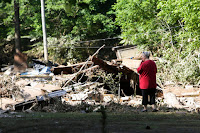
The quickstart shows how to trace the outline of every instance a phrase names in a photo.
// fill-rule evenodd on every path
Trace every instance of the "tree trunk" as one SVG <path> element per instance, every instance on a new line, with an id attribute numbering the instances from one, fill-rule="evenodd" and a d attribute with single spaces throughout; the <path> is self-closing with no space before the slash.
<path id="1" fill-rule="evenodd" d="M 15 25 L 15 48 L 14 63 L 14 71 L 25 71 L 27 67 L 27 62 L 26 64 L 27 59 L 27 56 L 25 54 L 21 53 L 21 43 L 20 30 L 20 26 L 19 11 L 19 0 L 14 0 L 14 7 L 15 15 L 14 19 Z"/>
<path id="2" fill-rule="evenodd" d="M 15 18 L 14 17 L 15 25 L 15 52 L 17 53 L 21 51 L 20 42 L 20 26 L 19 11 L 19 1 L 18 0 L 14 0 L 14 4 Z"/>

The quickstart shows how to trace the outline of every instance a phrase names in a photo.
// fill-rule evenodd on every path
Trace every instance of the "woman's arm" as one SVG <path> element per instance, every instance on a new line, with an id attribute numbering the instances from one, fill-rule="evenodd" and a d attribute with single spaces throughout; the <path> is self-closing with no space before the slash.
<path id="1" fill-rule="evenodd" d="M 140 65 L 137 69 L 137 71 L 140 75 L 141 74 L 143 70 L 142 69 L 142 63 L 143 63 L 142 61 Z"/>

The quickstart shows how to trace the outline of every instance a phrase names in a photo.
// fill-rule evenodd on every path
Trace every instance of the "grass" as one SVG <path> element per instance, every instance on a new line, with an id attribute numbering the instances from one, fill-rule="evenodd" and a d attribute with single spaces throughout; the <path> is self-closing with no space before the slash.
<path id="1" fill-rule="evenodd" d="M 11 117 L 0 118 L 0 132 L 5 133 L 3 132 L 16 133 L 22 133 L 27 132 L 32 133 L 51 132 L 49 133 L 77 132 L 86 133 L 99 132 L 103 132 L 114 133 L 118 132 L 125 133 L 123 132 L 145 133 L 147 132 L 150 133 L 156 132 L 161 133 L 190 132 L 197 133 L 200 129 L 200 115 L 196 113 L 168 113 L 164 112 L 150 113 L 152 112 L 146 113 L 107 113 L 107 117 L 105 127 L 103 131 L 102 117 L 101 113 L 83 113 L 72 112 L 68 113 L 25 113 L 7 114 Z M 148 127 L 151 129 L 146 129 Z"/>

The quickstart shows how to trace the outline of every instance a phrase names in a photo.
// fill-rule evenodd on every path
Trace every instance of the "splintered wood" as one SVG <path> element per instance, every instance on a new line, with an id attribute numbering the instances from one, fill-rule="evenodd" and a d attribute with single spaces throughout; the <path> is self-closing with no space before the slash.
<path id="1" fill-rule="evenodd" d="M 165 94 L 166 93 L 171 92 L 177 96 L 178 97 L 195 97 L 200 95 L 200 88 L 194 88 L 186 89 L 179 87 L 167 87 L 167 88 L 163 90 Z"/>
<path id="2" fill-rule="evenodd" d="M 170 107 L 183 108 L 187 109 L 189 111 L 194 111 L 198 109 L 199 107 L 200 109 L 200 88 L 196 88 L 190 87 L 191 88 L 174 87 L 167 87 L 163 90 L 164 98 L 164 102 L 170 106 Z"/>

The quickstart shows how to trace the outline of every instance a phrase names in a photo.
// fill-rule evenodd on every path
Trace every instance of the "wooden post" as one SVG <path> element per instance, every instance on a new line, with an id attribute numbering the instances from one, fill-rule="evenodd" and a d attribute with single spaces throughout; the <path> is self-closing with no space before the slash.
<path id="1" fill-rule="evenodd" d="M 120 90 L 121 85 L 120 87 L 121 75 L 121 73 L 118 73 L 119 77 L 119 82 L 118 95 L 118 101 L 120 102 L 121 88 Z"/>
<path id="2" fill-rule="evenodd" d="M 45 14 L 45 10 L 44 6 L 45 8 L 45 4 L 44 0 L 41 0 L 41 13 L 42 23 L 43 37 L 44 52 L 44 59 L 47 64 L 48 60 L 48 55 L 47 44 L 46 29 Z"/>

